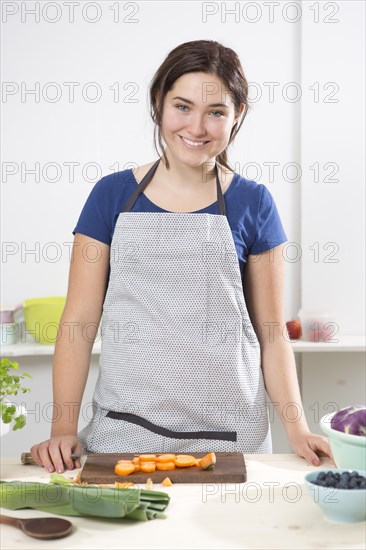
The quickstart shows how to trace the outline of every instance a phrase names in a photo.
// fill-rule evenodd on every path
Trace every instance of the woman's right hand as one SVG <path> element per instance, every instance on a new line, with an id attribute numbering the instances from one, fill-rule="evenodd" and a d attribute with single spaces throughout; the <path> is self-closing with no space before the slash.
<path id="1" fill-rule="evenodd" d="M 59 436 L 55 436 L 31 447 L 30 452 L 33 459 L 37 464 L 44 467 L 49 472 L 55 471 L 61 474 L 64 470 L 64 466 L 70 470 L 81 466 L 80 459 L 71 459 L 71 454 L 75 453 L 81 456 L 83 451 L 79 441 L 77 437 L 73 435 L 61 435 Z"/>

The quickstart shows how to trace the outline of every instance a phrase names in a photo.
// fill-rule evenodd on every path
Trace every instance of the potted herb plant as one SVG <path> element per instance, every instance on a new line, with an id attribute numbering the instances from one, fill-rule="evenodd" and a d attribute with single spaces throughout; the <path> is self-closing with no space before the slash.
<path id="1" fill-rule="evenodd" d="M 32 378 L 27 372 L 20 374 L 17 373 L 19 367 L 18 363 L 7 358 L 1 358 L 0 365 L 0 400 L 1 416 L 0 423 L 1 435 L 5 435 L 10 430 L 10 426 L 13 422 L 12 430 L 17 430 L 23 428 L 26 423 L 26 411 L 24 407 L 12 403 L 8 400 L 12 395 L 16 396 L 19 392 L 24 393 L 31 391 L 30 388 L 22 386 L 22 380 L 27 377 Z"/>

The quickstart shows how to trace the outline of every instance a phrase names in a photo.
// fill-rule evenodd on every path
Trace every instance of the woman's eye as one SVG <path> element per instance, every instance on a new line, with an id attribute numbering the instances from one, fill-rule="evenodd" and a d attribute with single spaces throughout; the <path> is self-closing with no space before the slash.
<path id="1" fill-rule="evenodd" d="M 175 106 L 178 110 L 182 110 L 179 108 L 182 107 L 184 108 L 183 112 L 188 112 L 184 109 L 188 109 L 189 108 L 185 105 L 180 105 L 180 104 Z M 215 113 L 219 115 L 220 116 L 224 116 L 224 113 L 220 111 L 212 111 L 212 113 Z M 217 117 L 216 115 L 215 117 Z"/>

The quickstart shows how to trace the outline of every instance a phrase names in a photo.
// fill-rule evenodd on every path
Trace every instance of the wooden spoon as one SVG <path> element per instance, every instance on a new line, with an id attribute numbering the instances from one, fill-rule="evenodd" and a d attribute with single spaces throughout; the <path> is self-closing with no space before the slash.
<path id="1" fill-rule="evenodd" d="M 21 529 L 26 534 L 32 537 L 40 539 L 51 539 L 60 538 L 70 534 L 73 526 L 71 522 L 67 520 L 55 517 L 35 518 L 23 519 L 4 515 L 0 515 L 0 523 L 14 526 Z"/>

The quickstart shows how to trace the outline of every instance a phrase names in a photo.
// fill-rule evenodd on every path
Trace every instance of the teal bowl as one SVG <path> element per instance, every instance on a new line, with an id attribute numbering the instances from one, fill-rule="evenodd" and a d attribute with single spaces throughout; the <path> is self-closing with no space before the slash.
<path id="1" fill-rule="evenodd" d="M 347 434 L 331 428 L 331 419 L 336 412 L 323 416 L 320 421 L 320 428 L 327 437 L 335 462 L 338 468 L 342 468 L 356 470 L 366 470 L 366 437 L 362 436 Z"/>
<path id="2" fill-rule="evenodd" d="M 317 505 L 321 508 L 324 513 L 325 519 L 333 523 L 353 523 L 366 521 L 366 489 L 341 489 L 319 486 L 313 483 L 322 469 L 308 473 L 305 477 L 305 481 L 309 494 Z M 341 469 L 330 469 L 334 473 L 338 472 L 341 473 L 347 471 L 351 472 L 352 470 Z M 356 470 L 361 475 L 366 476 L 366 471 Z"/>

